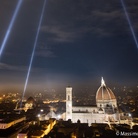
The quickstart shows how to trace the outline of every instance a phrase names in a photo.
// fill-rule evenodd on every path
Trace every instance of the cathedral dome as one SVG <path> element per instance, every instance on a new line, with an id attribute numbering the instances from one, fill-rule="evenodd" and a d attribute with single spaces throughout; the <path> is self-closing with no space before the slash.
<path id="1" fill-rule="evenodd" d="M 29 97 L 26 102 L 26 103 L 30 104 L 30 103 L 34 104 L 35 102 L 34 98 L 30 97 Z"/>
<path id="2" fill-rule="evenodd" d="M 111 100 L 116 99 L 115 95 L 114 94 L 110 88 L 106 87 L 105 83 L 102 77 L 101 85 L 97 91 L 96 97 L 96 101 L 101 100 Z"/>

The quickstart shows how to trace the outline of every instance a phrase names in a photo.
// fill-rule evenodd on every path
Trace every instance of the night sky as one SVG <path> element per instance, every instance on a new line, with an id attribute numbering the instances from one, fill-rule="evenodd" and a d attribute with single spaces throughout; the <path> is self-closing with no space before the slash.
<path id="1" fill-rule="evenodd" d="M 136 86 L 138 83 L 138 49 L 135 43 L 120 0 L 47 0 L 40 31 L 34 58 L 28 84 L 27 89 L 37 89 L 58 88 L 64 89 L 68 85 L 75 87 L 100 86 L 101 77 L 103 76 L 108 86 L 113 85 L 127 85 Z M 43 5 L 44 0 L 23 0 L 23 2 L 17 16 L 9 37 L 6 44 L 0 60 L 0 89 L 13 88 L 18 88 L 23 89 L 33 48 L 38 25 Z M 17 4 L 18 0 L 0 0 L 0 45 L 1 45 L 10 22 Z M 124 0 L 128 14 L 130 18 L 137 40 L 138 38 L 138 0 Z"/>

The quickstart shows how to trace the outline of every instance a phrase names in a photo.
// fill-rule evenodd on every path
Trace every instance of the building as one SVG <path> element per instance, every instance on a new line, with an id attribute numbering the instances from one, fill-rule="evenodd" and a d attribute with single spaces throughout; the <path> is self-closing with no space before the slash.
<path id="1" fill-rule="evenodd" d="M 52 130 L 54 126 L 57 122 L 56 119 L 51 118 L 51 119 L 45 121 L 41 121 L 38 123 L 37 121 L 37 123 L 32 125 L 32 124 L 27 127 L 23 129 L 18 133 L 17 138 L 42 138 L 46 135 L 48 135 L 48 133 Z"/>
<path id="2" fill-rule="evenodd" d="M 26 121 L 26 117 L 22 115 L 12 114 L 1 114 L 0 119 L 0 138 L 11 138 L 15 137 L 13 138 L 17 137 L 17 133 L 23 129 L 26 125 L 27 124 Z"/>
<path id="3" fill-rule="evenodd" d="M 17 102 L 16 106 L 14 110 L 17 111 L 19 111 L 24 110 L 25 112 L 29 109 L 34 109 L 32 108 L 36 107 L 36 102 L 33 97 L 29 97 L 25 103 L 24 104 L 22 100 Z"/>
<path id="4" fill-rule="evenodd" d="M 26 120 L 26 117 L 22 116 L 24 117 L 13 117 L 11 116 L 13 115 L 9 116 L 13 118 L 6 117 L 8 118 L 6 118 L 0 119 L 0 130 L 5 129 L 7 129 L 22 122 Z"/>
<path id="5" fill-rule="evenodd" d="M 71 119 L 73 123 L 77 122 L 79 119 L 81 122 L 82 123 L 87 123 L 90 125 L 93 123 L 115 123 L 120 122 L 120 118 L 124 115 L 120 113 L 119 112 L 117 105 L 117 101 L 115 96 L 111 89 L 107 87 L 103 79 L 103 77 L 101 81 L 101 85 L 98 89 L 96 95 L 96 106 L 73 106 L 72 103 L 72 89 L 71 87 L 67 87 L 66 90 L 66 120 Z"/>

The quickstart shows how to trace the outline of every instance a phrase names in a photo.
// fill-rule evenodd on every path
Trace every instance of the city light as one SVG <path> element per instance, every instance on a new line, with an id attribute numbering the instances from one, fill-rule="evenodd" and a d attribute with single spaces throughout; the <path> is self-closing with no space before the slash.
<path id="1" fill-rule="evenodd" d="M 131 114 L 129 112 L 128 116 L 131 117 Z"/>
<path id="2" fill-rule="evenodd" d="M 42 109 L 39 111 L 43 112 L 45 110 Z"/>
<path id="3" fill-rule="evenodd" d="M 60 119 L 61 117 L 61 115 L 57 115 L 57 119 Z"/>
<path id="4" fill-rule="evenodd" d="M 38 114 L 37 117 L 40 117 L 42 115 Z"/>

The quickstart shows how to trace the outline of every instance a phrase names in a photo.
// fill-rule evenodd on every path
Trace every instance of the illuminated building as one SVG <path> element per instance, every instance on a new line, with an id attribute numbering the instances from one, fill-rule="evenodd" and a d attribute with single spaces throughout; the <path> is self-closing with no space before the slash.
<path id="1" fill-rule="evenodd" d="M 22 104 L 22 107 L 20 107 L 21 103 L 21 101 L 17 102 L 15 109 L 16 111 L 20 110 L 24 110 L 25 112 L 29 109 L 33 109 L 36 105 L 36 103 L 34 99 L 35 98 L 29 97 L 26 102 L 24 106 Z"/>
<path id="2" fill-rule="evenodd" d="M 26 117 L 21 117 L 19 118 L 20 117 L 13 119 L 6 119 L 8 118 L 4 119 L 6 118 L 2 119 L 1 118 L 0 125 L 0 130 L 3 129 L 7 129 L 17 124 L 26 120 Z"/>
<path id="3" fill-rule="evenodd" d="M 12 138 L 14 134 L 14 136 L 16 136 L 18 132 L 22 130 L 27 124 L 26 121 L 26 117 L 22 115 L 12 114 L 4 114 L 0 116 L 0 137 L 3 138 Z"/>
<path id="4" fill-rule="evenodd" d="M 90 126 L 92 122 L 93 123 L 120 123 L 121 120 L 120 119 L 124 116 L 121 112 L 120 114 L 117 105 L 117 101 L 115 96 L 111 89 L 106 86 L 104 81 L 102 77 L 101 84 L 101 85 L 97 91 L 96 96 L 96 106 L 73 106 L 72 103 L 72 89 L 71 87 L 67 87 L 66 90 L 66 120 L 71 119 L 73 123 L 77 122 L 79 119 L 81 122 L 82 123 L 88 123 Z M 124 123 L 124 121 L 121 122 Z"/>

